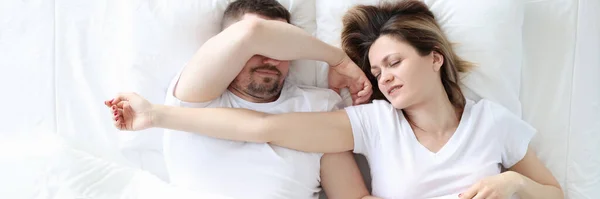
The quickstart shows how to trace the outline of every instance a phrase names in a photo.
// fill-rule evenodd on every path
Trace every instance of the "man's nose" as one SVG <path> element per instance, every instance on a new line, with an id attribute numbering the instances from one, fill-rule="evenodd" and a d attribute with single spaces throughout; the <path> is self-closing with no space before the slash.
<path id="1" fill-rule="evenodd" d="M 278 66 L 282 61 L 274 59 L 269 58 L 266 58 L 263 60 L 263 64 L 267 64 L 275 66 Z"/>

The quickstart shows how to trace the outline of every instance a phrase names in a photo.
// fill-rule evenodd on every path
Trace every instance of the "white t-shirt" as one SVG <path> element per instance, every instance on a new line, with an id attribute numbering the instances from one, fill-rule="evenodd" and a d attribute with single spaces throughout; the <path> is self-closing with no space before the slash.
<path id="1" fill-rule="evenodd" d="M 435 154 L 419 143 L 402 111 L 394 108 L 389 102 L 377 100 L 370 104 L 350 107 L 345 108 L 350 119 L 354 138 L 354 152 L 365 155 L 370 165 L 372 179 L 373 195 L 385 198 L 412 199 L 457 195 L 465 191 L 472 185 L 485 177 L 501 173 L 501 166 L 508 169 L 522 159 L 527 151 L 528 145 L 536 130 L 503 107 L 490 101 L 483 99 L 476 103 L 468 99 L 459 124 L 455 132 L 445 145 Z"/>
<path id="2" fill-rule="evenodd" d="M 240 142 L 217 139 L 186 132 L 166 130 L 165 135 L 164 149 L 166 165 L 172 184 L 194 190 L 205 191 L 235 198 L 251 199 L 256 198 L 264 199 L 275 198 L 306 199 L 317 199 L 320 191 L 320 165 L 321 153 L 306 153 L 267 144 Z M 330 111 L 340 108 L 341 97 L 331 90 L 320 88 L 295 85 L 289 81 L 285 82 L 279 99 L 270 103 L 254 103 L 246 101 L 227 91 L 213 101 L 205 103 L 190 103 L 184 102 L 174 97 L 173 92 L 179 76 L 172 81 L 166 100 L 167 105 L 198 108 L 205 107 L 222 107 L 243 108 L 275 114 L 279 113 L 300 112 Z M 236 125 L 236 121 L 231 121 L 231 125 Z"/>

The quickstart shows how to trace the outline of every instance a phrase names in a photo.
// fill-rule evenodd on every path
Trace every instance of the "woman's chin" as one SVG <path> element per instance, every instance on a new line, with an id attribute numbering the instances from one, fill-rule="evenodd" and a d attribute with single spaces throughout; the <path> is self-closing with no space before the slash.
<path id="1" fill-rule="evenodd" d="M 395 97 L 391 99 L 389 97 L 388 99 L 394 108 L 398 109 L 402 109 L 406 108 L 407 105 L 406 100 L 402 99 L 399 98 L 399 97 Z"/>

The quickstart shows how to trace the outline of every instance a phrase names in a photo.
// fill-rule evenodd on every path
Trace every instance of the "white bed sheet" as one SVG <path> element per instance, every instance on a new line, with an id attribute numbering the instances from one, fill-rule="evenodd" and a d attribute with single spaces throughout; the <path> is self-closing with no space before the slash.
<path id="1" fill-rule="evenodd" d="M 598 154 L 600 150 L 600 39 L 600 1 L 594 0 L 580 0 L 578 5 L 577 38 L 574 51 L 573 80 L 571 105 L 571 109 L 569 113 L 569 121 L 570 125 L 569 129 L 570 135 L 568 144 L 569 148 L 569 153 L 566 160 L 568 164 L 566 174 L 567 194 L 572 198 L 600 198 L 600 157 Z"/>
<path id="2" fill-rule="evenodd" d="M 101 102 L 120 90 L 134 90 L 152 96 L 162 95 L 151 89 L 155 86 L 165 91 L 166 86 L 155 82 L 167 82 L 169 74 L 177 70 L 197 47 L 194 43 L 206 38 L 195 37 L 194 32 L 182 32 L 178 40 L 165 40 L 161 38 L 133 38 L 134 33 L 147 30 L 162 31 L 174 35 L 181 26 L 168 11 L 182 8 L 193 9 L 198 6 L 224 7 L 220 1 L 198 1 L 194 4 L 179 4 L 169 1 L 120 1 L 116 0 L 96 1 L 60 0 L 6 0 L 0 2 L 0 84 L 4 94 L 0 101 L 5 107 L 4 114 L 0 115 L 0 141 L 3 145 L 0 155 L 0 198 L 52 198 L 57 195 L 58 187 L 44 186 L 45 166 L 58 155 L 36 143 L 53 135 L 60 135 L 69 147 L 87 152 L 73 160 L 89 160 L 95 168 L 113 171 L 126 170 L 127 166 L 152 170 L 163 170 L 160 165 L 140 165 L 141 160 L 160 158 L 160 153 L 152 146 L 142 153 L 139 148 L 128 150 L 123 141 L 137 138 L 133 133 L 125 136 L 112 128 Z M 600 84 L 600 4 L 598 0 L 525 0 L 524 39 L 524 60 L 521 78 L 520 95 L 523 117 L 540 131 L 532 145 L 557 177 L 570 199 L 600 198 L 600 146 Z M 140 190 L 146 186 L 141 182 L 149 182 L 152 177 L 140 174 L 135 169 L 127 171 L 113 182 L 128 184 L 121 196 L 142 198 L 138 194 L 151 194 Z M 135 49 L 146 44 L 183 49 L 164 55 L 150 48 Z M 153 181 L 152 190 L 165 190 L 161 193 L 180 193 L 159 181 Z M 130 79 L 125 78 L 125 73 L 146 71 L 149 67 L 155 69 L 150 73 Z M 148 13 L 162 13 L 162 26 L 147 22 L 155 16 Z M 218 17 L 209 12 L 189 17 Z M 3 143 L 20 143 L 16 140 L 25 140 L 29 145 L 11 145 Z M 28 153 L 23 146 L 39 147 L 34 152 Z M 140 60 L 153 60 L 154 65 L 140 64 Z M 159 103 L 164 99 L 155 96 L 152 101 Z M 114 162 L 119 167 L 110 167 L 108 162 Z M 158 131 L 143 132 L 161 134 Z M 160 30 L 166 26 L 173 29 Z M 308 29 L 317 27 L 308 25 Z"/>
<path id="3" fill-rule="evenodd" d="M 539 135 L 535 137 L 533 145 L 542 161 L 550 168 L 558 179 L 569 198 L 600 198 L 600 163 L 599 148 L 597 143 L 600 143 L 600 66 L 600 15 L 600 2 L 593 0 L 572 1 L 568 0 L 558 0 L 536 1 L 525 1 L 524 46 L 524 63 L 522 81 L 521 99 L 524 119 L 529 122 L 538 129 Z"/>
<path id="4" fill-rule="evenodd" d="M 20 134 L 34 134 L 55 131 L 55 101 L 54 52 L 54 0 L 44 0 L 22 1 L 10 0 L 0 2 L 0 87 L 3 93 L 0 101 L 5 107 L 1 118 L 0 136 L 6 136 Z"/>

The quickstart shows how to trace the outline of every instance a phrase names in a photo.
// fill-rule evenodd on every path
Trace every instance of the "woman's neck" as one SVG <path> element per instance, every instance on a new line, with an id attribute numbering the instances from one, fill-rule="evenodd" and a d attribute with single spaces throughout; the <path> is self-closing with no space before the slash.
<path id="1" fill-rule="evenodd" d="M 403 110 L 411 125 L 427 133 L 433 133 L 439 136 L 443 136 L 457 128 L 462 112 L 455 107 L 452 104 L 445 93 L 441 93 L 444 95 L 428 97 L 428 100 L 421 102 L 423 103 L 413 105 L 404 109 Z"/>

